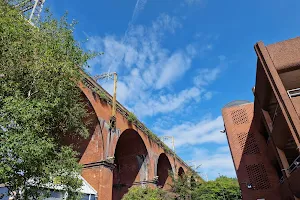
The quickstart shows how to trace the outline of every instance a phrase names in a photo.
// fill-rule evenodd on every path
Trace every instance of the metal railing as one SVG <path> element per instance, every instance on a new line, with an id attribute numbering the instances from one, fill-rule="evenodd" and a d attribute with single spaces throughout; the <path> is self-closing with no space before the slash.
<path id="1" fill-rule="evenodd" d="M 288 96 L 291 98 L 297 96 L 299 96 L 300 94 L 300 88 L 294 88 L 296 89 L 287 90 Z"/>
<path id="2" fill-rule="evenodd" d="M 293 162 L 289 167 L 288 169 L 289 173 L 291 173 L 296 170 L 296 169 L 300 167 L 300 154 Z"/>
<path id="3" fill-rule="evenodd" d="M 279 181 L 281 185 L 282 184 L 284 183 L 284 176 L 282 176 Z"/>

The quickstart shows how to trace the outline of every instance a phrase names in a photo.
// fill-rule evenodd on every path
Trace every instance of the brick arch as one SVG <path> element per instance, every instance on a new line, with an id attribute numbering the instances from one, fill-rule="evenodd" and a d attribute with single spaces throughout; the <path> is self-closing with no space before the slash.
<path id="1" fill-rule="evenodd" d="M 142 138 L 138 132 L 133 129 L 127 129 L 123 131 L 117 142 L 114 154 L 114 163 L 116 167 L 113 171 L 113 200 L 120 200 L 132 185 L 139 185 L 144 181 L 148 181 L 149 167 L 149 156 L 147 148 Z"/>
<path id="2" fill-rule="evenodd" d="M 85 105 L 85 108 L 89 116 L 83 119 L 87 127 L 89 134 L 87 138 L 84 138 L 73 134 L 69 134 L 63 138 L 61 140 L 62 144 L 67 145 L 72 145 L 74 150 L 78 152 L 79 153 L 78 157 L 80 160 L 80 164 L 85 164 L 98 161 L 103 159 L 104 146 L 103 137 L 101 137 L 101 129 L 99 121 L 95 110 L 88 96 L 82 89 L 80 94 L 81 100 Z M 97 151 L 94 150 L 97 149 Z"/>
<path id="3" fill-rule="evenodd" d="M 178 176 L 180 177 L 186 174 L 185 173 L 185 172 L 183 168 L 181 167 L 179 167 L 178 172 Z"/>
<path id="4" fill-rule="evenodd" d="M 170 175 L 169 176 L 169 171 L 173 172 L 173 168 L 170 161 L 168 157 L 165 153 L 161 153 L 159 157 L 158 158 L 156 169 L 156 174 L 158 177 L 158 186 L 163 188 L 163 189 L 167 190 L 171 189 L 170 183 L 171 185 L 172 183 L 172 179 Z"/>
<path id="5" fill-rule="evenodd" d="M 92 111 L 92 115 L 93 116 L 89 115 L 89 120 L 96 121 L 97 121 L 97 129 L 93 132 L 90 131 L 90 142 L 89 146 L 94 150 L 85 151 L 85 153 L 90 153 L 94 155 L 85 155 L 82 161 L 81 162 L 82 164 L 100 161 L 100 160 L 104 160 L 107 156 L 106 149 L 107 148 L 105 142 L 106 138 L 106 134 L 104 126 L 105 126 L 105 121 L 101 120 L 100 121 L 101 112 L 100 114 L 99 104 L 100 100 L 97 94 L 93 92 L 88 88 L 86 87 L 81 83 L 78 86 L 81 91 L 81 95 L 84 100 L 85 98 L 86 107 L 87 105 L 88 110 Z M 97 149 L 96 153 L 95 149 Z"/>
<path id="6" fill-rule="evenodd" d="M 116 131 L 110 131 L 108 122 L 111 116 L 111 101 L 106 102 L 100 99 L 99 95 L 96 94 L 97 89 L 101 90 L 101 86 L 97 85 L 91 78 L 85 82 L 80 82 L 78 85 L 82 91 L 90 105 L 95 112 L 94 119 L 97 118 L 96 135 L 102 135 L 103 139 L 91 139 L 92 148 L 89 148 L 83 153 L 89 156 L 83 156 L 84 162 L 81 159 L 80 163 L 85 164 L 82 175 L 97 191 L 100 199 L 112 199 L 116 200 L 121 198 L 127 191 L 130 186 L 135 182 L 140 182 L 147 179 L 146 184 L 152 184 L 156 180 L 157 170 L 160 174 L 161 167 L 157 166 L 161 164 L 161 158 L 166 156 L 169 164 L 166 171 L 171 170 L 176 177 L 178 171 L 178 167 L 183 167 L 184 171 L 188 170 L 188 166 L 171 153 L 166 153 L 165 149 L 160 144 L 160 142 L 153 140 L 149 137 L 147 129 L 141 122 L 129 123 L 127 119 L 128 110 L 118 103 L 117 105 L 116 120 Z M 128 166 L 134 166 L 135 169 L 127 171 L 118 177 L 118 172 L 117 170 L 126 167 L 126 163 L 130 163 L 130 159 L 122 159 L 125 161 L 122 163 L 120 157 L 125 157 L 126 150 L 129 155 L 130 151 L 134 153 L 131 160 L 135 165 L 129 164 Z M 131 141 L 136 141 L 142 145 L 144 150 L 140 151 L 133 149 L 136 145 Z M 104 150 L 101 150 L 103 156 L 99 158 L 100 153 L 96 143 L 101 143 Z M 167 189 L 169 178 L 168 176 L 166 183 L 163 187 Z M 130 136 L 136 135 L 135 139 L 125 139 Z M 122 148 L 121 143 L 126 143 L 126 148 Z M 120 192 L 115 189 L 123 185 Z M 125 140 L 130 140 L 127 142 L 121 142 Z M 111 99 L 108 93 L 105 94 Z M 114 164 L 113 157 L 116 158 Z M 113 168 L 117 165 L 117 168 Z"/>
<path id="7" fill-rule="evenodd" d="M 86 97 L 88 101 L 91 105 L 97 117 L 100 116 L 101 116 L 99 110 L 98 108 L 97 110 L 97 104 L 99 104 L 100 100 L 97 94 L 93 92 L 82 84 L 81 82 L 78 86 L 80 89 L 82 93 L 83 95 L 84 93 L 85 99 Z"/>
<path id="8" fill-rule="evenodd" d="M 122 122 L 118 121 L 117 126 L 117 132 L 120 132 L 118 133 L 112 133 L 112 138 L 110 154 L 113 155 L 115 155 L 115 150 L 116 152 L 117 145 L 122 135 L 128 132 L 130 132 L 132 131 L 139 135 L 139 136 L 146 148 L 147 152 L 151 152 L 149 150 L 151 149 L 151 145 L 149 141 L 149 139 L 146 134 L 135 129 L 131 127 L 128 128 L 128 125 L 125 129 L 123 125 L 122 127 Z M 119 130 L 118 127 L 121 126 L 121 127 Z"/>

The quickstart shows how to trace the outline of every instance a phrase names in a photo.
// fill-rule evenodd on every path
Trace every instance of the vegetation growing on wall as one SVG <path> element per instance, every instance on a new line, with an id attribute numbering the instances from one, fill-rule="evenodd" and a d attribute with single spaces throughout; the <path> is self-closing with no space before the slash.
<path id="1" fill-rule="evenodd" d="M 137 120 L 136 116 L 131 112 L 130 112 L 127 117 L 128 122 L 131 123 L 135 123 Z"/>
<path id="2" fill-rule="evenodd" d="M 80 99 L 80 91 L 76 84 L 82 79 L 78 68 L 85 65 L 87 60 L 92 58 L 95 54 L 85 53 L 73 37 L 74 23 L 68 23 L 65 16 L 59 21 L 55 20 L 48 13 L 43 22 L 34 27 L 24 19 L 22 15 L 4 0 L 0 0 L 0 74 L 2 74 L 0 78 L 0 183 L 5 183 L 10 191 L 22 191 L 22 199 L 34 198 L 38 196 L 38 187 L 53 183 L 55 178 L 59 178 L 61 186 L 69 193 L 69 199 L 77 199 L 77 189 L 81 186 L 81 181 L 77 178 L 76 174 L 80 173 L 80 167 L 75 153 L 70 146 L 61 146 L 59 142 L 61 138 L 71 133 L 84 138 L 88 135 L 88 131 L 82 120 L 86 115 L 85 106 Z"/>
<path id="3" fill-rule="evenodd" d="M 105 101 L 109 100 L 108 99 L 108 98 L 104 92 L 100 92 L 99 94 L 98 92 L 100 100 Z"/>
<path id="4" fill-rule="evenodd" d="M 165 150 L 165 152 L 173 155 L 174 153 L 171 149 L 160 140 L 159 137 L 146 127 L 143 123 L 139 121 L 133 113 L 132 114 L 134 115 L 129 117 L 130 119 L 130 121 L 133 120 L 133 122 L 128 122 L 135 124 L 137 128 L 144 132 L 149 138 L 151 140 L 158 144 L 159 146 Z M 93 84 L 86 80 L 87 79 L 87 75 L 85 75 L 85 81 L 83 81 L 84 84 L 99 95 L 100 100 L 102 95 L 103 99 L 104 97 L 105 96 L 100 94 L 102 93 L 106 95 L 106 102 L 111 105 L 112 103 L 112 97 L 104 92 L 104 89 L 101 87 Z M 118 103 L 117 104 L 117 109 L 121 115 L 122 115 L 128 119 L 129 114 L 130 115 L 131 115 L 123 106 Z M 181 160 L 176 154 L 177 159 L 181 161 Z"/>

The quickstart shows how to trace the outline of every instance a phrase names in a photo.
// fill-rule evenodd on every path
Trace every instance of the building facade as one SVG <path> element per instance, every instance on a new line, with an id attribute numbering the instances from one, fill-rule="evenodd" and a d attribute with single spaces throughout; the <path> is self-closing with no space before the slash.
<path id="1" fill-rule="evenodd" d="M 266 46 L 260 41 L 255 45 L 255 49 L 257 56 L 257 67 L 255 88 L 253 88 L 254 98 L 254 103 L 239 101 L 232 102 L 223 108 L 222 113 L 227 136 L 239 183 L 242 191 L 243 199 L 248 200 L 260 199 L 281 200 L 300 199 L 300 155 L 299 157 L 300 138 L 300 37 Z"/>

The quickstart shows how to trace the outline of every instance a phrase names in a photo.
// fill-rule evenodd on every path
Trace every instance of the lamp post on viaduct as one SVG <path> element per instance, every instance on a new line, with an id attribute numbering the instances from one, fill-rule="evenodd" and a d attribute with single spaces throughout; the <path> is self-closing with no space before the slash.
<path id="1" fill-rule="evenodd" d="M 133 185 L 147 184 L 151 187 L 159 186 L 166 190 L 171 189 L 169 185 L 172 180 L 169 174 L 169 170 L 176 174 L 180 173 L 174 170 L 179 169 L 181 174 L 190 168 L 185 163 L 156 136 L 139 121 L 130 123 L 127 119 L 129 111 L 118 102 L 116 106 L 116 129 L 111 129 L 109 125 L 111 114 L 112 97 L 90 77 L 84 73 L 85 79 L 78 85 L 82 92 L 82 97 L 86 105 L 89 114 L 87 119 L 90 136 L 86 139 L 81 139 L 69 137 L 64 139 L 63 143 L 68 144 L 73 144 L 74 148 L 80 153 L 79 157 L 79 161 L 83 166 L 82 175 L 89 184 L 97 190 L 98 194 L 98 199 L 115 200 L 119 200 L 128 190 Z M 102 98 L 104 93 L 107 98 Z"/>

